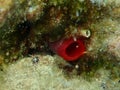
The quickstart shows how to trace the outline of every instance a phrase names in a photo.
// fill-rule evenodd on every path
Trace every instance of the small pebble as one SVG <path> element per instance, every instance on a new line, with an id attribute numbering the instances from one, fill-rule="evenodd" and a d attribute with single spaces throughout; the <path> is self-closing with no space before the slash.
<path id="1" fill-rule="evenodd" d="M 39 62 L 39 58 L 37 57 L 33 57 L 32 61 L 33 63 L 34 64 Z"/>
<path id="2" fill-rule="evenodd" d="M 79 65 L 75 65 L 75 68 L 78 69 L 79 67 Z"/>
<path id="3" fill-rule="evenodd" d="M 101 87 L 105 90 L 106 90 L 107 87 L 105 83 L 101 83 Z"/>

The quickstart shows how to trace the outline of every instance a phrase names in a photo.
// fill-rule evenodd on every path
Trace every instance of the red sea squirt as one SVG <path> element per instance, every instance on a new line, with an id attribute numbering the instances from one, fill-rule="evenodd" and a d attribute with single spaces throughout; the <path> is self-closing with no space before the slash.
<path id="1" fill-rule="evenodd" d="M 81 38 L 77 38 L 75 41 L 71 36 L 71 38 L 65 39 L 63 39 L 50 43 L 50 48 L 56 53 L 60 56 L 67 61 L 74 61 L 81 57 L 84 53 L 85 51 L 85 47 L 84 42 Z"/>

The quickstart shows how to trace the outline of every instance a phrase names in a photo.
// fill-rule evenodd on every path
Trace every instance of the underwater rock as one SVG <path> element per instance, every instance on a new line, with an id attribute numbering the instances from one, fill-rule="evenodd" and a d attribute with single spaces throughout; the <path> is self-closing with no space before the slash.
<path id="1" fill-rule="evenodd" d="M 43 51 L 47 52 L 48 50 L 49 52 L 49 41 L 56 41 L 63 37 L 64 38 L 68 38 L 73 37 L 74 40 L 77 37 L 82 37 L 80 41 L 84 41 L 84 46 L 82 42 L 81 45 L 82 52 L 85 50 L 85 56 L 87 59 L 91 56 L 93 60 L 104 59 L 110 59 L 114 58 L 110 55 L 114 52 L 120 53 L 119 52 L 119 51 L 109 49 L 111 45 L 113 42 L 109 41 L 111 36 L 112 39 L 116 33 L 113 33 L 117 30 L 119 21 L 119 16 L 118 12 L 116 15 L 116 12 L 120 10 L 119 9 L 119 4 L 118 4 L 113 7 L 111 6 L 109 1 L 107 1 L 101 2 L 104 0 L 78 0 L 74 1 L 72 0 L 68 1 L 48 0 L 36 0 L 38 1 L 32 0 L 27 1 L 25 0 L 15 0 L 11 1 L 11 0 L 8 2 L 4 1 L 5 5 L 3 6 L 10 6 L 5 9 L 9 11 L 10 12 L 0 16 L 4 18 L 4 24 L 1 26 L 0 31 L 1 36 L 0 37 L 0 43 L 1 43 L 0 47 L 1 51 L 0 53 L 4 56 L 6 60 L 12 59 L 15 57 L 18 59 L 19 57 L 28 56 L 29 54 L 40 53 Z M 113 54 L 114 57 L 119 58 L 117 54 Z M 74 59 L 81 60 L 78 57 Z M 81 56 L 81 52 L 76 52 L 80 54 Z M 59 49 L 63 49 L 61 46 Z M 76 49 L 72 49 L 73 52 Z M 59 51 L 54 50 L 58 53 Z M 116 6 L 118 9 L 115 9 Z M 114 2 L 118 2 L 120 1 L 116 1 Z M 84 48 L 85 45 L 85 49 Z"/>
<path id="2" fill-rule="evenodd" d="M 3 90 L 13 89 L 18 90 L 20 89 L 39 90 L 53 89 L 58 90 L 77 90 L 75 89 L 82 90 L 100 90 L 107 89 L 120 90 L 120 84 L 117 84 L 120 76 L 120 49 L 119 51 L 120 43 L 120 0 L 8 0 L 0 0 L 0 84 L 0 89 Z M 58 54 L 53 56 L 47 54 L 52 52 L 50 48 Z M 89 81 L 83 80 L 86 78 L 91 79 L 91 76 L 93 81 Z M 74 60 L 73 62 L 69 62 L 70 60 Z M 80 47 L 78 49 L 78 43 Z M 30 58 L 24 58 L 29 56 Z M 67 54 L 69 56 L 64 56 Z M 33 56 L 32 59 L 30 56 Z"/>
<path id="3" fill-rule="evenodd" d="M 12 7 L 13 7 L 13 3 L 12 0 L 7 1 L 9 0 L 0 0 L 0 26 L 1 28 L 3 24 L 4 25 L 6 18 L 7 20 L 8 14 L 9 14 Z"/>

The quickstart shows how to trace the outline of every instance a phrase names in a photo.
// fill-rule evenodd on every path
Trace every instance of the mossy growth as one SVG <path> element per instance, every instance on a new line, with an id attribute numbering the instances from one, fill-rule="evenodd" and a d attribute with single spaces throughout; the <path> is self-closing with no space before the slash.
<path id="1" fill-rule="evenodd" d="M 119 71 L 120 72 L 119 68 L 120 68 L 119 62 L 120 63 L 119 61 L 117 62 L 111 59 L 108 60 L 108 58 L 103 58 L 101 54 L 97 59 L 92 58 L 94 57 L 86 56 L 86 55 L 84 56 L 80 59 L 74 62 L 67 62 L 62 60 L 64 59 L 59 59 L 61 58 L 57 57 L 58 59 L 55 62 L 55 63 L 59 69 L 60 68 L 63 72 L 64 76 L 68 79 L 74 78 L 75 77 L 79 77 L 77 78 L 81 77 L 88 81 L 94 80 L 92 79 L 95 78 L 100 78 L 101 76 L 100 72 L 98 71 L 102 69 L 103 70 L 105 70 L 109 72 L 109 74 L 108 78 L 113 80 L 118 79 L 119 79 L 120 75 Z M 114 57 L 112 56 L 111 56 L 112 58 Z M 115 57 L 114 58 L 115 60 Z"/>
<path id="2" fill-rule="evenodd" d="M 48 43 L 51 42 L 55 41 L 61 38 L 61 37 L 65 37 L 67 35 L 66 33 L 74 34 L 71 32 L 75 31 L 71 28 L 69 27 L 78 28 L 79 26 L 84 29 L 85 27 L 86 29 L 90 28 L 91 24 L 101 18 L 103 12 L 102 11 L 106 8 L 101 6 L 101 8 L 93 4 L 92 4 L 90 0 L 75 0 L 77 1 L 71 0 L 67 1 L 63 0 L 43 0 L 41 5 L 42 10 L 40 11 L 42 12 L 38 18 L 36 21 L 36 19 L 32 21 L 27 18 L 26 17 L 26 12 L 24 12 L 28 9 L 29 5 L 27 5 L 27 1 L 22 0 L 24 1 L 20 2 L 19 2 L 11 12 L 11 14 L 8 18 L 5 25 L 1 28 L 0 33 L 4 36 L 0 36 L 1 44 L 1 49 L 4 54 L 5 60 L 5 61 L 9 62 L 16 61 L 19 57 L 26 56 L 30 54 L 33 54 L 37 52 L 42 53 L 43 51 L 48 52 L 49 52 L 48 47 Z M 36 5 L 37 3 L 33 1 L 33 5 Z M 44 4 L 44 8 L 42 5 L 42 4 Z M 85 41 L 89 41 L 89 39 Z"/>

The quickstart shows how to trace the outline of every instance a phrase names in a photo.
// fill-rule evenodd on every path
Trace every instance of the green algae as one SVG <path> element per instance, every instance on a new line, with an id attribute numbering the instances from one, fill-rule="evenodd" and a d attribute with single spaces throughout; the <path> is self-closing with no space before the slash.
<path id="1" fill-rule="evenodd" d="M 113 58 L 116 59 L 116 58 L 107 52 L 108 48 L 107 49 L 109 40 L 108 39 L 109 35 L 114 35 L 113 31 L 114 32 L 118 30 L 119 26 L 117 28 L 116 25 L 119 25 L 118 24 L 115 18 L 111 16 L 112 12 L 110 9 L 112 7 L 101 5 L 97 5 L 91 2 L 91 0 L 75 0 L 77 1 L 72 0 L 68 1 L 62 0 L 50 0 L 46 1 L 42 0 L 40 2 L 32 0 L 29 1 L 30 5 L 28 5 L 28 1 L 24 0 L 20 0 L 18 1 L 14 0 L 15 3 L 13 8 L 11 10 L 4 25 L 0 28 L 0 34 L 2 34 L 0 37 L 1 44 L 0 46 L 1 52 L 5 59 L 5 62 L 9 63 L 18 60 L 18 58 L 28 55 L 31 49 L 40 51 L 42 46 L 43 47 L 42 49 L 46 50 L 47 43 L 47 39 L 52 42 L 53 41 L 59 40 L 61 37 L 72 36 L 75 29 L 79 27 L 83 29 L 90 29 L 92 34 L 90 38 L 84 40 L 87 48 L 85 56 L 79 59 L 77 63 L 75 61 L 75 65 L 79 65 L 79 68 L 72 67 L 73 71 L 72 75 L 77 74 L 75 73 L 79 74 L 83 73 L 83 77 L 86 73 L 87 75 L 85 76 L 94 76 L 95 71 L 103 67 L 109 69 L 113 69 L 113 73 L 117 73 L 115 77 L 119 77 L 118 73 L 115 72 L 119 71 L 115 68 L 113 68 L 114 61 Z M 35 17 L 32 17 L 32 19 L 28 17 L 27 16 L 29 9 L 36 7 L 34 6 L 39 6 L 38 13 L 39 15 Z M 69 71 L 65 70 L 65 72 L 68 76 L 70 74 Z M 30 13 L 30 15 L 34 14 L 38 12 L 36 11 L 37 12 Z M 65 69 L 63 64 L 63 66 L 61 66 L 63 70 Z"/>

